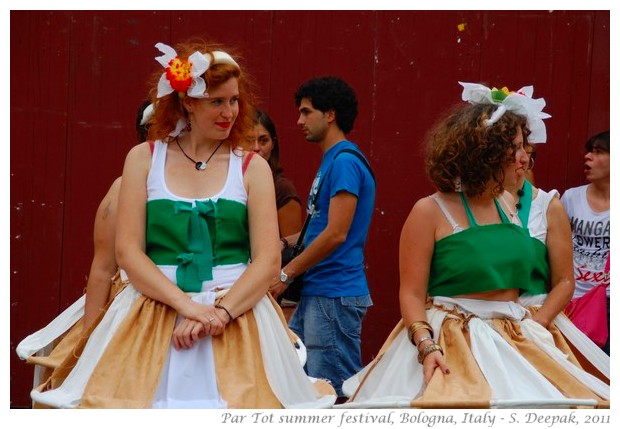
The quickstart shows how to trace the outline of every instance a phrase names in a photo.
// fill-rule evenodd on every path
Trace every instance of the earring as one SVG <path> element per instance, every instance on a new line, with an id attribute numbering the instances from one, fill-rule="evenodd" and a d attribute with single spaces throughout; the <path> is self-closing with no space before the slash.
<path id="1" fill-rule="evenodd" d="M 191 132 L 192 128 L 191 124 L 191 120 L 188 118 L 187 123 L 185 129 L 186 132 Z"/>
<path id="2" fill-rule="evenodd" d="M 457 192 L 462 192 L 461 178 L 459 177 L 457 177 L 454 181 L 454 191 Z"/>
<path id="3" fill-rule="evenodd" d="M 533 169 L 535 161 L 535 158 L 531 156 L 530 156 L 528 164 L 528 169 Z"/>

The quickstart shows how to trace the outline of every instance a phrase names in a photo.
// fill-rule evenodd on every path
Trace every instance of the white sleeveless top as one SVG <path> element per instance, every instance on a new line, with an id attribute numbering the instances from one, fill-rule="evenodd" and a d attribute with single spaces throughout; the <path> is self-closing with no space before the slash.
<path id="1" fill-rule="evenodd" d="M 216 201 L 220 198 L 237 201 L 247 205 L 247 193 L 243 181 L 242 165 L 243 159 L 241 152 L 230 149 L 228 172 L 226 181 L 223 188 L 217 193 L 211 197 L 197 198 L 188 198 L 175 195 L 168 189 L 165 178 L 165 167 L 168 144 L 158 140 L 154 144 L 151 168 L 148 175 L 147 182 L 147 200 L 167 199 L 177 201 L 193 202 L 196 200 L 212 200 Z"/>
<path id="2" fill-rule="evenodd" d="M 533 199 L 528 219 L 528 228 L 531 236 L 539 240 L 544 244 L 546 244 L 546 239 L 548 226 L 547 217 L 547 211 L 551 201 L 555 197 L 559 197 L 559 192 L 554 189 L 548 192 L 538 188 L 537 196 Z"/>

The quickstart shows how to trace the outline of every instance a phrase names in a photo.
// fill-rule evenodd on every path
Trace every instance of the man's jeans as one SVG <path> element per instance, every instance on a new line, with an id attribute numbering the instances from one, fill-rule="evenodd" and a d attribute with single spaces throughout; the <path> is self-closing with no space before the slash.
<path id="1" fill-rule="evenodd" d="M 372 301 L 369 295 L 364 296 L 331 298 L 320 296 L 302 296 L 297 308 L 289 323 L 289 328 L 300 337 L 307 349 L 306 373 L 311 377 L 328 379 L 336 390 L 338 396 L 342 396 L 342 383 L 347 379 L 362 369 L 361 350 L 361 337 L 362 321 Z"/>

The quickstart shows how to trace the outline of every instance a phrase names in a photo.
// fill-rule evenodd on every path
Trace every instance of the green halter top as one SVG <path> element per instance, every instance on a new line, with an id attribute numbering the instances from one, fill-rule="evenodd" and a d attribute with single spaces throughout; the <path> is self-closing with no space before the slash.
<path id="1" fill-rule="evenodd" d="M 470 227 L 460 232 L 454 233 L 439 240 L 435 243 L 430 272 L 428 292 L 430 296 L 452 296 L 473 293 L 517 288 L 522 293 L 527 292 L 532 293 L 531 277 L 536 256 L 532 240 L 527 230 L 511 223 L 501 209 L 497 200 L 494 201 L 503 223 L 479 226 L 463 194 L 460 194 L 469 221 Z"/>

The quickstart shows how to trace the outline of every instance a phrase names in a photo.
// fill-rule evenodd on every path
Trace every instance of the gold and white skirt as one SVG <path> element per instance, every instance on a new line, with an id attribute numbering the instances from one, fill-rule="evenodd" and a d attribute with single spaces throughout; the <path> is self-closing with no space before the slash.
<path id="1" fill-rule="evenodd" d="M 428 385 L 424 383 L 422 365 L 417 362 L 417 350 L 408 340 L 406 328 L 401 320 L 389 336 L 375 359 L 357 374 L 344 382 L 343 390 L 350 400 L 337 408 L 411 407 L 420 408 L 514 408 L 591 406 L 608 407 L 610 394 L 609 379 L 596 377 L 582 367 L 565 338 L 555 325 L 547 329 L 530 319 L 530 310 L 517 303 L 441 297 L 435 297 L 427 315 L 445 355 L 450 374 L 445 375 L 437 369 Z"/>
<path id="2" fill-rule="evenodd" d="M 37 406 L 63 408 L 328 408 L 336 401 L 334 389 L 326 381 L 310 379 L 303 371 L 304 347 L 296 336 L 289 330 L 279 307 L 269 295 L 262 298 L 253 308 L 230 323 L 220 336 L 203 338 L 188 350 L 175 350 L 171 343 L 171 335 L 178 318 L 176 312 L 167 306 L 144 296 L 126 281 L 122 289 L 110 303 L 105 312 L 89 333 L 82 338 L 79 320 L 47 357 L 32 356 L 36 348 L 67 327 L 57 322 L 53 333 L 49 327 L 30 336 L 21 343 L 20 353 L 31 362 L 48 369 L 44 382 L 32 391 L 31 395 Z M 207 291 L 192 295 L 192 299 L 205 304 L 214 303 L 225 294 L 226 290 L 217 292 Z M 66 325 L 80 311 L 74 309 L 62 319 Z"/>

